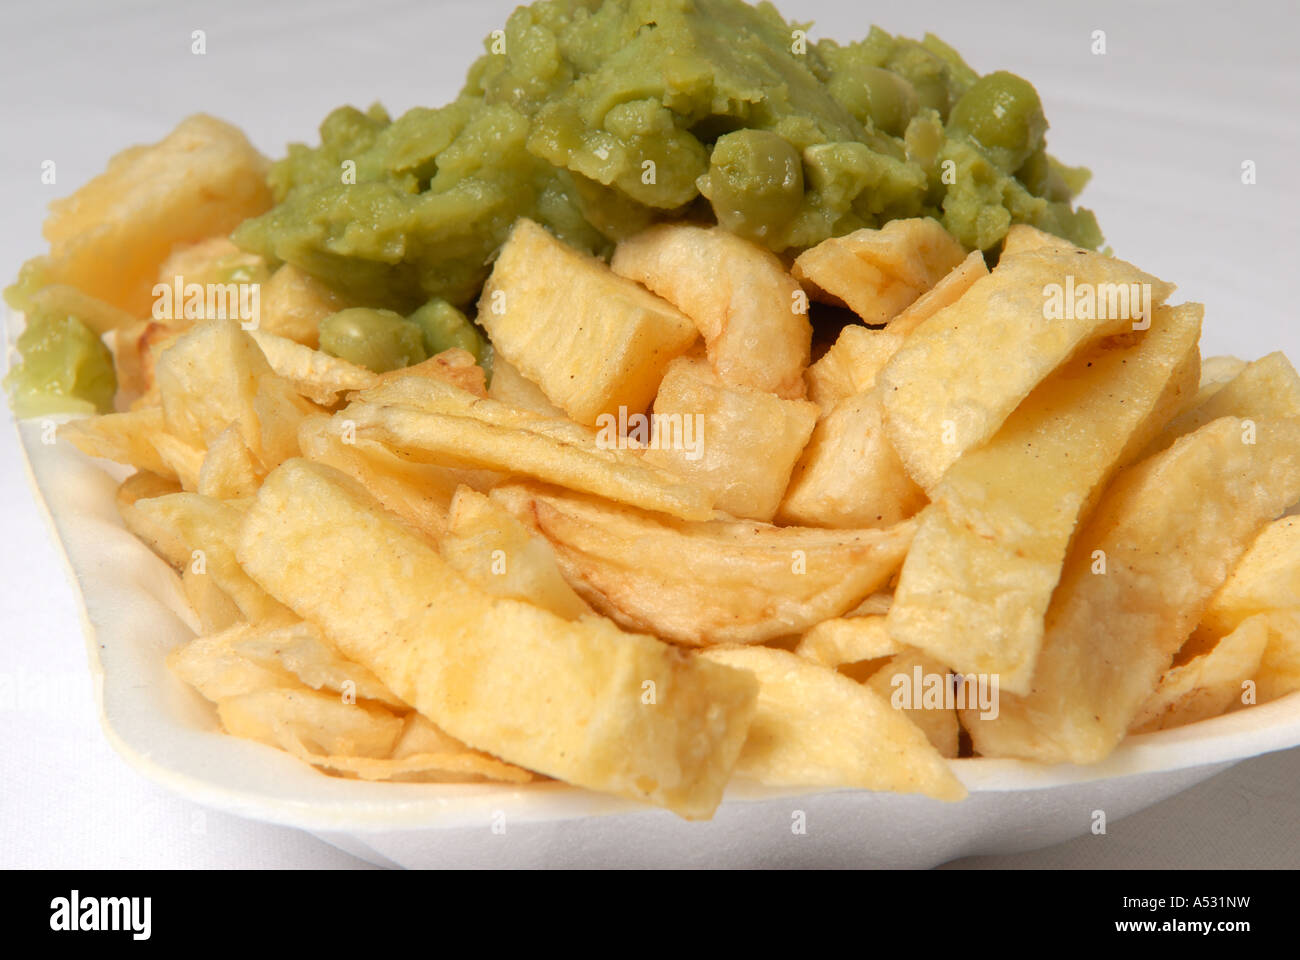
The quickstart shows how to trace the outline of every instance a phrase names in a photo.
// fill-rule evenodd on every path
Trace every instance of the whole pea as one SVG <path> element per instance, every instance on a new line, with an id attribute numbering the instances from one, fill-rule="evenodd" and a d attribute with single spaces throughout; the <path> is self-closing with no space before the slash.
<path id="1" fill-rule="evenodd" d="M 1024 79 L 1005 71 L 999 71 L 980 78 L 955 104 L 949 116 L 949 130 L 964 133 L 983 147 L 997 166 L 1008 173 L 1018 170 L 1042 143 L 1047 126 L 1041 102 L 1034 87 Z"/>
<path id="2" fill-rule="evenodd" d="M 867 110 L 876 128 L 893 136 L 901 137 L 906 129 L 909 122 L 919 109 L 918 95 L 912 85 L 903 77 L 889 70 L 876 67 L 867 67 L 861 72 L 862 92 Z"/>
<path id="3" fill-rule="evenodd" d="M 476 361 L 482 361 L 485 353 L 486 342 L 475 327 L 461 311 L 444 299 L 434 298 L 411 314 L 407 319 L 421 329 L 427 354 L 431 357 L 451 348 L 461 348 L 472 354 Z"/>
<path id="4" fill-rule="evenodd" d="M 708 172 L 697 181 L 701 193 L 708 198 L 720 225 L 738 235 L 760 240 L 783 229 L 799 212 L 804 192 L 802 161 L 794 147 L 782 137 L 769 131 L 746 129 L 720 136 L 714 147 Z"/>
<path id="5" fill-rule="evenodd" d="M 325 317 L 319 324 L 320 347 L 322 351 L 378 373 L 406 367 L 427 360 L 422 329 L 393 311 L 358 307 L 345 309 Z"/>

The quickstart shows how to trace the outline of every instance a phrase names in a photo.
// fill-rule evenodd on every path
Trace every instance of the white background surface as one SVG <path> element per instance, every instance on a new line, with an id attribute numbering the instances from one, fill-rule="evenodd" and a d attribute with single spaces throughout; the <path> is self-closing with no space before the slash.
<path id="1" fill-rule="evenodd" d="M 1035 82 L 1045 102 L 1052 152 L 1093 169 L 1095 180 L 1084 196 L 1118 254 L 1179 285 L 1181 297 L 1207 303 L 1205 350 L 1252 358 L 1279 347 L 1300 359 L 1300 340 L 1291 293 L 1300 245 L 1300 157 L 1295 106 L 1300 100 L 1300 10 L 1294 3 L 874 3 L 782 0 L 786 17 L 817 22 L 813 37 L 860 38 L 872 22 L 913 37 L 931 29 L 960 50 L 977 70 L 1010 69 Z M 412 105 L 437 105 L 453 97 L 481 39 L 503 22 L 512 2 L 247 2 L 50 2 L 22 6 L 7 0 L 0 7 L 0 212 L 0 279 L 12 278 L 22 260 L 42 249 L 38 233 L 46 205 L 100 171 L 110 155 L 128 144 L 159 139 L 187 113 L 203 110 L 235 122 L 269 155 L 280 155 L 289 140 L 314 141 L 316 125 L 334 105 L 380 100 L 395 114 Z M 202 811 L 143 780 L 112 752 L 97 728 L 74 597 L 25 482 L 12 426 L 5 422 L 0 440 L 0 867 L 343 867 L 364 865 L 307 834 Z M 1300 750 L 1251 760 L 1186 793 L 1092 836 L 1032 854 L 958 862 L 964 866 L 1300 867 Z M 1106 30 L 1107 55 L 1090 53 L 1092 30 Z M 191 54 L 191 32 L 207 31 L 207 55 Z M 1258 184 L 1240 183 L 1244 160 L 1257 163 Z M 57 184 L 40 183 L 44 160 L 57 163 Z"/>

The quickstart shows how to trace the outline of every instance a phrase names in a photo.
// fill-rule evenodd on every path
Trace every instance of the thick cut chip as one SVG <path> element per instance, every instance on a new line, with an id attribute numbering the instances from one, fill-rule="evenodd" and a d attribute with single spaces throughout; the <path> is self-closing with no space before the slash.
<path id="1" fill-rule="evenodd" d="M 348 703 L 336 695 L 303 688 L 273 687 L 220 700 L 217 705 L 218 716 L 227 733 L 276 747 L 301 757 L 305 753 L 327 756 L 384 758 L 390 755 L 403 729 L 404 721 L 402 717 L 379 705 L 364 702 Z"/>
<path id="2" fill-rule="evenodd" d="M 1185 638 L 1192 632 L 1217 587 L 1266 523 L 1300 498 L 1300 420 L 1260 421 L 1250 444 L 1242 420 L 1224 417 L 1179 440 L 1173 447 L 1126 470 L 1112 483 L 1073 545 L 1047 617 L 1047 627 L 1029 696 L 1002 693 L 997 718 L 982 720 L 967 710 L 962 718 L 977 751 L 983 756 L 1012 756 L 1048 762 L 1094 763 L 1115 748 Z"/>
<path id="3" fill-rule="evenodd" d="M 507 510 L 484 495 L 466 487 L 460 487 L 452 500 L 447 533 L 439 546 L 443 557 L 469 581 L 489 593 L 527 601 L 570 621 L 594 613 L 565 580 L 549 541 L 527 527 Z"/>
<path id="4" fill-rule="evenodd" d="M 1292 608 L 1271 611 L 1264 615 L 1269 631 L 1269 640 L 1255 677 L 1257 701 L 1261 703 L 1269 702 L 1300 690 L 1300 609 Z"/>
<path id="5" fill-rule="evenodd" d="M 809 398 L 828 414 L 842 401 L 869 391 L 874 385 L 878 374 L 903 342 L 903 336 L 891 330 L 876 330 L 853 323 L 842 328 L 835 342 L 806 372 Z"/>
<path id="6" fill-rule="evenodd" d="M 347 657 L 370 668 L 396 694 L 452 736 L 507 761 L 579 785 L 664 806 L 688 818 L 708 817 L 718 804 L 753 714 L 757 686 L 746 673 L 697 661 L 649 636 L 625 633 L 609 622 L 591 617 L 574 623 L 525 602 L 494 596 L 470 585 L 426 542 L 388 514 L 342 473 L 295 459 L 269 475 L 246 519 L 238 557 L 258 582 L 324 631 Z"/>
<path id="7" fill-rule="evenodd" d="M 339 358 L 311 348 L 288 338 L 269 333 L 264 330 L 253 330 L 251 334 L 273 371 L 290 382 L 298 392 L 313 402 L 331 407 L 343 393 L 368 388 L 376 383 L 377 375 L 366 369 Z"/>
<path id="8" fill-rule="evenodd" d="M 608 265 L 565 244 L 537 224 L 524 218 L 516 223 L 483 290 L 477 317 L 492 341 L 495 351 L 544 391 L 548 399 L 581 424 L 594 425 L 601 414 L 640 413 L 649 407 L 668 363 L 689 348 L 699 335 L 693 322 L 672 305 L 609 269 Z"/>
<path id="9" fill-rule="evenodd" d="M 564 418 L 566 414 L 548 400 L 541 388 L 525 377 L 511 365 L 498 355 L 492 359 L 493 375 L 488 390 L 489 397 L 507 405 L 554 418 Z"/>
<path id="10" fill-rule="evenodd" d="M 145 408 L 138 410 L 107 414 L 68 421 L 57 428 L 57 437 L 68 441 L 88 456 L 106 459 L 133 466 L 138 470 L 175 479 L 176 473 L 169 463 L 163 459 L 152 440 L 165 430 L 162 411 L 157 408 Z"/>
<path id="11" fill-rule="evenodd" d="M 194 569 L 188 566 L 181 571 L 182 587 L 199 623 L 202 635 L 216 634 L 244 621 L 244 615 L 228 594 L 217 585 L 215 579 L 205 573 L 196 573 Z"/>
<path id="12" fill-rule="evenodd" d="M 453 467 L 495 470 L 529 477 L 686 519 L 704 519 L 712 515 L 712 496 L 703 488 L 642 460 L 635 452 L 617 447 L 617 437 L 595 434 L 569 421 L 549 419 L 488 400 L 479 400 L 462 392 L 460 397 L 448 394 L 444 412 L 356 401 L 337 416 L 355 425 L 356 437 L 373 440 L 414 461 Z"/>
<path id="13" fill-rule="evenodd" d="M 1209 385 L 1199 393 L 1197 403 L 1173 420 L 1150 444 L 1147 451 L 1149 455 L 1166 448 L 1177 439 L 1220 417 L 1230 416 L 1248 419 L 1300 417 L 1300 376 L 1282 352 L 1275 352 L 1246 365 L 1234 376 L 1222 383 Z"/>
<path id="14" fill-rule="evenodd" d="M 231 502 L 217 500 L 194 493 L 178 493 L 135 502 L 133 509 L 149 527 L 167 531 L 150 545 L 178 568 L 189 568 L 197 575 L 209 575 L 234 600 L 247 620 L 257 622 L 287 617 L 288 611 L 250 579 L 236 560 L 235 551 L 243 518 L 243 508 Z M 177 542 L 184 544 L 184 550 L 176 551 Z"/>
<path id="15" fill-rule="evenodd" d="M 1234 630 L 1246 619 L 1256 614 L 1274 610 L 1300 609 L 1300 516 L 1286 516 L 1272 523 L 1259 534 L 1226 581 L 1213 597 L 1202 621 L 1202 626 L 1220 637 Z"/>
<path id="16" fill-rule="evenodd" d="M 319 343 L 319 324 L 324 318 L 349 307 L 356 305 L 319 280 L 289 263 L 279 267 L 263 287 L 260 298 L 260 317 L 259 330 L 283 337 L 315 349 Z"/>
<path id="17" fill-rule="evenodd" d="M 130 507 L 140 500 L 181 492 L 181 487 L 174 478 L 162 476 L 148 471 L 137 471 L 121 483 L 116 495 L 116 504 L 119 510 Z"/>
<path id="18" fill-rule="evenodd" d="M 794 651 L 797 655 L 831 668 L 847 664 L 859 663 L 893 656 L 901 651 L 901 645 L 890 636 L 884 615 L 875 614 L 827 619 L 817 624 L 805 634 Z"/>
<path id="19" fill-rule="evenodd" d="M 842 615 L 885 584 L 898 567 L 911 539 L 912 524 L 902 524 L 886 530 L 829 530 L 775 526 L 749 521 L 684 522 L 659 517 L 589 498 L 525 486 L 493 490 L 493 495 L 545 535 L 553 544 L 567 580 L 597 610 L 625 626 L 689 645 L 760 642 L 801 633 L 824 619 Z"/>
<path id="20" fill-rule="evenodd" d="M 318 409 L 297 394 L 290 382 L 275 374 L 254 340 L 233 321 L 210 320 L 181 335 L 158 359 L 157 374 L 166 429 L 177 438 L 195 447 L 204 448 L 231 424 L 237 424 L 243 441 L 268 470 L 298 452 L 297 431 L 300 418 Z"/>
<path id="21" fill-rule="evenodd" d="M 974 283 L 959 300 L 929 318 L 911 333 L 878 377 L 890 437 L 912 478 L 931 491 L 947 468 L 967 450 L 986 442 L 1034 387 L 1090 340 L 1133 331 L 1148 288 L 1152 307 L 1162 304 L 1174 288 L 1120 260 L 1092 252 L 1045 248 L 1003 257 L 994 272 Z M 1051 290 L 1092 290 L 1092 310 L 1076 298 L 1063 305 L 1061 318 L 1049 309 Z"/>
<path id="22" fill-rule="evenodd" d="M 781 650 L 761 647 L 722 647 L 701 651 L 696 658 L 754 673 L 759 682 L 758 708 L 737 766 L 737 773 L 770 785 L 844 787 L 922 794 L 949 801 L 964 799 L 966 792 L 920 728 L 868 688 L 832 670 Z"/>
<path id="23" fill-rule="evenodd" d="M 1153 693 L 1143 704 L 1129 725 L 1130 733 L 1143 733 L 1180 726 L 1217 716 L 1241 705 L 1246 685 L 1255 676 L 1268 643 L 1269 633 L 1266 616 L 1249 618 L 1229 635 L 1224 637 L 1209 651 L 1183 664 L 1172 667 L 1162 674 Z"/>
<path id="24" fill-rule="evenodd" d="M 1001 254 L 1002 258 L 1035 250 L 1047 250 L 1057 252 L 1071 252 L 1077 248 L 1067 240 L 1026 224 L 1017 224 L 1010 227 L 1004 239 Z"/>
<path id="25" fill-rule="evenodd" d="M 793 274 L 818 299 L 847 307 L 869 324 L 886 324 L 966 259 L 966 251 L 937 221 L 927 218 L 893 220 L 880 229 L 865 228 L 841 237 L 831 238 L 804 252 L 794 261 Z"/>
<path id="26" fill-rule="evenodd" d="M 165 323 L 150 320 L 134 322 L 114 330 L 111 336 L 115 372 L 118 380 L 118 403 L 127 403 L 131 408 L 157 406 L 160 402 L 156 380 L 156 365 L 158 356 L 183 332 L 184 327 L 169 322 Z"/>
<path id="27" fill-rule="evenodd" d="M 356 394 L 363 399 L 368 399 L 372 392 L 377 395 L 396 386 L 412 395 L 429 390 L 437 391 L 440 387 L 437 383 L 432 386 L 426 381 L 436 381 L 456 387 L 479 398 L 487 398 L 485 370 L 477 364 L 472 354 L 462 348 L 450 348 L 414 365 L 389 371 L 375 376 L 373 384 Z"/>
<path id="28" fill-rule="evenodd" d="M 1203 393 L 1198 393 L 1198 401 L 1207 399 L 1211 392 L 1215 392 L 1236 377 L 1247 366 L 1247 362 L 1233 356 L 1222 355 L 1203 358 L 1200 389 Z"/>
<path id="29" fill-rule="evenodd" d="M 232 424 L 219 434 L 209 445 L 198 474 L 196 488 L 198 493 L 217 499 L 239 499 L 252 497 L 266 474 L 265 469 L 248 448 L 236 425 Z"/>
<path id="30" fill-rule="evenodd" d="M 706 489 L 714 498 L 715 507 L 737 517 L 768 521 L 775 515 L 794 467 L 817 422 L 817 405 L 804 400 L 786 400 L 766 391 L 726 385 L 705 360 L 694 357 L 680 357 L 671 364 L 656 396 L 649 447 L 642 458 Z"/>
<path id="31" fill-rule="evenodd" d="M 639 282 L 693 319 L 705 342 L 710 363 L 724 384 L 770 392 L 790 400 L 804 397 L 803 373 L 809 362 L 812 331 L 803 292 L 773 253 L 718 226 L 709 227 L 686 224 L 660 224 L 619 243 L 610 264 L 615 273 Z"/>
<path id="32" fill-rule="evenodd" d="M 957 687 L 962 681 L 945 665 L 912 648 L 905 648 L 892 657 L 865 681 L 866 685 L 894 709 L 901 711 L 922 731 L 940 756 L 950 759 L 958 757 L 960 726 L 955 708 Z"/>
<path id="33" fill-rule="evenodd" d="M 398 455 L 382 444 L 355 435 L 355 424 L 344 413 L 330 417 L 322 415 L 305 418 L 300 426 L 299 441 L 304 457 L 342 471 L 357 481 L 388 510 L 437 541 L 445 535 L 451 501 L 458 487 L 464 484 L 483 491 L 500 480 L 500 475 L 486 471 L 471 471 L 415 462 Z"/>
<path id="34" fill-rule="evenodd" d="M 186 492 L 196 492 L 206 454 L 203 448 L 195 446 L 168 433 L 163 432 L 152 436 L 151 442 L 169 472 L 177 477 Z"/>
<path id="35" fill-rule="evenodd" d="M 106 171 L 70 196 L 54 202 L 43 230 L 50 243 L 49 280 L 69 284 L 133 315 L 146 316 L 151 312 L 153 283 L 161 265 L 175 247 L 231 231 L 237 224 L 270 208 L 272 198 L 266 181 L 267 163 L 237 128 L 201 113 L 188 118 L 158 144 L 128 148 L 111 159 Z"/>
<path id="36" fill-rule="evenodd" d="M 934 314 L 956 302 L 977 281 L 989 273 L 982 251 L 977 250 L 972 252 L 929 290 L 889 322 L 888 330 L 900 336 L 907 336 Z"/>
<path id="37" fill-rule="evenodd" d="M 1044 617 L 1078 520 L 1115 470 L 1132 460 L 1195 393 L 1198 380 L 1201 307 L 1189 305 L 1155 310 L 1151 328 L 1133 344 L 1104 341 L 1067 363 L 1032 392 L 988 443 L 958 459 L 935 488 L 931 505 L 921 513 L 916 537 L 904 563 L 889 616 L 890 631 L 900 642 L 924 651 L 965 674 L 993 675 L 1003 692 L 1027 694 L 1042 637 Z"/>
<path id="38" fill-rule="evenodd" d="M 819 421 L 795 469 L 776 517 L 780 523 L 841 528 L 891 526 L 916 513 L 927 502 L 924 492 L 908 475 L 889 438 L 883 423 L 881 396 L 876 389 L 842 400 L 830 414 Z"/>
<path id="39" fill-rule="evenodd" d="M 408 707 L 366 668 L 345 658 L 313 625 L 303 622 L 253 624 L 241 623 L 223 631 L 203 636 L 175 649 L 168 657 L 169 667 L 208 699 L 215 701 L 275 685 L 294 686 L 301 684 L 313 689 L 330 691 L 347 699 L 373 700 L 403 712 Z"/>

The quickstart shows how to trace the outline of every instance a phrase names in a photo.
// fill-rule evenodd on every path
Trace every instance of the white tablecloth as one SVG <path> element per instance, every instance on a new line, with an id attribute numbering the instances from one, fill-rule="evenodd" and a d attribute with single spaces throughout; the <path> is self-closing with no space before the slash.
<path id="1" fill-rule="evenodd" d="M 1053 153 L 1092 168 L 1096 178 L 1085 196 L 1118 254 L 1179 285 L 1181 296 L 1207 303 L 1205 350 L 1251 358 L 1281 347 L 1300 360 L 1292 296 L 1300 243 L 1296 103 L 1300 101 L 1300 8 L 1289 2 L 1234 4 L 1173 2 L 860 4 L 841 0 L 786 0 L 778 5 L 793 19 L 818 21 L 813 35 L 849 39 L 864 35 L 874 14 L 888 30 L 914 36 L 931 29 L 964 53 L 977 70 L 1009 69 L 1033 80 L 1046 103 Z M 5 149 L 0 155 L 0 279 L 11 278 L 22 260 L 36 252 L 44 206 L 100 171 L 111 154 L 130 143 L 157 140 L 188 112 L 206 111 L 240 124 L 264 151 L 279 156 L 288 140 L 313 140 L 319 120 L 337 104 L 383 101 L 392 112 L 451 99 L 481 39 L 504 21 L 510 2 L 340 2 L 98 3 L 90 0 L 7 6 L 0 38 L 0 89 Z M 0 429 L 0 721 L 0 867 L 346 867 L 364 864 L 304 833 L 204 811 L 146 782 L 114 754 L 97 728 L 74 596 L 23 477 L 14 431 Z M 1300 859 L 1300 750 L 1251 760 L 1098 836 L 1025 855 L 963 861 L 953 866 L 1297 867 Z M 1257 184 L 1240 182 L 1245 160 L 1256 163 Z M 1107 54 L 1091 53 L 1095 30 L 1105 31 Z M 56 163 L 57 183 L 41 183 L 42 163 Z M 205 32 L 206 54 L 191 53 L 195 30 Z"/>

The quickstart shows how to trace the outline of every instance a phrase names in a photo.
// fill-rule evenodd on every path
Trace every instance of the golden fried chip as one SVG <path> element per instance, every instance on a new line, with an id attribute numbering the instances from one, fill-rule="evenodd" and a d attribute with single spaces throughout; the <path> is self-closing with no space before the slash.
<path id="1" fill-rule="evenodd" d="M 1200 306 L 1157 307 L 1150 329 L 1131 345 L 1103 341 L 1065 365 L 1033 391 L 987 444 L 966 454 L 950 468 L 934 490 L 931 505 L 920 514 L 917 534 L 902 569 L 889 617 L 889 629 L 899 642 L 922 650 L 963 673 L 995 675 L 1002 691 L 1027 694 L 1043 635 L 1044 618 L 1078 520 L 1115 470 L 1132 460 L 1194 394 L 1199 377 Z"/>
<path id="2" fill-rule="evenodd" d="M 1055 250 L 1049 247 L 1005 256 L 991 274 L 975 282 L 962 297 L 921 324 L 892 357 L 878 379 L 889 436 L 911 477 L 928 492 L 962 453 L 987 441 L 1035 386 L 1085 344 L 1098 338 L 1132 331 L 1149 289 L 1150 307 L 1161 305 L 1174 288 L 1122 261 L 1093 252 Z M 1066 290 L 1092 291 L 1092 301 L 1062 303 L 1060 318 L 1051 308 L 1053 290 L 1064 300 Z"/>
<path id="3" fill-rule="evenodd" d="M 950 801 L 963 799 L 967 793 L 917 726 L 866 687 L 827 668 L 781 650 L 762 647 L 716 647 L 698 652 L 695 658 L 751 672 L 759 679 L 758 708 L 737 765 L 737 773 L 771 785 L 848 787 L 922 794 Z"/>
<path id="4" fill-rule="evenodd" d="M 844 236 L 828 239 L 799 255 L 793 266 L 794 277 L 817 299 L 847 307 L 869 324 L 886 324 L 962 262 L 966 256 L 965 249 L 936 221 L 929 218 L 892 220 L 880 229 L 865 228 Z"/>
<path id="5" fill-rule="evenodd" d="M 689 818 L 708 817 L 715 808 L 744 739 L 755 702 L 755 683 L 745 673 L 693 660 L 653 638 L 623 632 L 607 621 L 591 618 L 571 622 L 529 604 L 488 594 L 468 584 L 429 544 L 391 516 L 341 472 L 293 459 L 267 477 L 245 521 L 238 557 L 254 577 L 306 619 L 319 624 L 347 657 L 370 668 L 389 688 L 452 736 L 509 762 L 584 786 L 661 805 Z"/>
<path id="6" fill-rule="evenodd" d="M 57 428 L 58 438 L 67 440 L 88 456 L 106 459 L 133 466 L 138 470 L 175 479 L 177 474 L 163 458 L 152 440 L 164 431 L 162 411 L 156 408 L 145 409 L 94 416 L 68 421 Z"/>
<path id="7" fill-rule="evenodd" d="M 714 498 L 715 507 L 736 517 L 768 521 L 775 515 L 795 465 L 816 424 L 817 406 L 809 401 L 784 399 L 768 392 L 725 384 L 703 358 L 681 356 L 668 367 L 655 401 L 653 420 L 647 422 L 650 435 L 643 459 L 707 490 Z"/>
<path id="8" fill-rule="evenodd" d="M 686 522 L 659 517 L 578 495 L 521 485 L 493 490 L 493 495 L 550 539 L 567 580 L 597 610 L 625 626 L 686 644 L 754 643 L 801 633 L 822 620 L 843 614 L 886 583 L 900 563 L 910 541 L 913 525 L 904 523 L 885 530 L 829 530 L 775 526 L 749 521 Z"/>
<path id="9" fill-rule="evenodd" d="M 69 284 L 134 316 L 148 316 L 153 305 L 152 288 L 160 267 L 173 248 L 228 232 L 248 217 L 259 215 L 271 206 L 272 198 L 266 181 L 267 163 L 236 127 L 199 113 L 185 119 L 163 140 L 153 145 L 132 147 L 113 156 L 106 170 L 70 196 L 53 202 L 43 231 L 50 244 L 49 278 L 51 282 Z"/>
<path id="10" fill-rule="evenodd" d="M 1266 616 L 1258 616 L 1247 619 L 1232 633 L 1218 641 L 1214 648 L 1184 664 L 1172 667 L 1162 674 L 1154 691 L 1142 705 L 1129 725 L 1130 733 L 1143 733 L 1180 726 L 1217 716 L 1241 705 L 1244 688 L 1255 675 L 1268 643 L 1269 634 Z"/>
<path id="11" fill-rule="evenodd" d="M 388 757 L 401 734 L 404 719 L 381 706 L 366 702 L 346 703 L 336 695 L 301 688 L 275 687 L 222 699 L 217 704 L 218 717 L 226 731 L 235 736 L 258 741 L 302 757 L 304 753 L 330 757 Z"/>
<path id="12" fill-rule="evenodd" d="M 572 422 L 546 418 L 490 401 L 473 398 L 468 403 L 449 395 L 446 413 L 355 401 L 337 416 L 355 425 L 356 437 L 378 441 L 411 461 L 454 467 L 486 469 L 530 477 L 685 519 L 704 519 L 712 514 L 712 498 L 707 491 L 641 459 L 629 449 L 619 449 L 615 431 L 595 435 Z"/>
<path id="13" fill-rule="evenodd" d="M 853 323 L 842 328 L 835 342 L 805 373 L 809 396 L 827 415 L 842 401 L 869 391 L 874 385 L 879 372 L 902 344 L 904 336 L 892 330 L 876 330 Z"/>
<path id="14" fill-rule="evenodd" d="M 193 568 L 186 566 L 181 573 L 182 586 L 187 599 L 197 618 L 203 635 L 217 634 L 243 622 L 245 618 L 239 608 L 225 591 L 218 586 L 214 578 L 204 573 L 196 573 Z"/>
<path id="15" fill-rule="evenodd" d="M 825 666 L 834 668 L 843 665 L 891 657 L 901 651 L 901 645 L 890 636 L 884 616 L 879 614 L 833 618 L 818 623 L 805 633 L 794 652 L 800 656 Z"/>
<path id="16" fill-rule="evenodd" d="M 211 442 L 202 462 L 194 489 L 199 493 L 217 499 L 231 499 L 248 498 L 254 495 L 266 472 L 246 445 L 237 425 L 231 424 Z"/>
<path id="17" fill-rule="evenodd" d="M 806 392 L 802 377 L 809 360 L 812 333 L 804 293 L 772 252 L 719 227 L 677 223 L 656 225 L 618 244 L 611 263 L 614 272 L 638 282 L 674 305 L 694 321 L 705 341 L 709 362 L 724 384 L 773 393 L 785 399 L 801 399 Z"/>
<path id="18" fill-rule="evenodd" d="M 197 575 L 209 575 L 236 603 L 247 620 L 255 623 L 288 616 L 288 611 L 248 577 L 234 557 L 243 518 L 243 508 L 230 501 L 221 501 L 193 493 L 180 493 L 138 501 L 131 508 L 148 525 L 143 533 L 156 528 L 166 532 L 150 542 L 157 552 L 179 569 L 188 567 Z M 178 543 L 185 544 L 182 550 L 175 550 Z"/>
<path id="19" fill-rule="evenodd" d="M 902 712 L 921 730 L 940 756 L 949 759 L 958 757 L 960 726 L 955 706 L 956 696 L 955 684 L 961 682 L 947 666 L 913 648 L 903 648 L 866 679 L 865 684 L 894 709 Z M 949 690 L 953 690 L 952 701 L 948 699 Z"/>
<path id="20" fill-rule="evenodd" d="M 1224 417 L 1177 441 L 1171 448 L 1124 471 L 1111 485 L 1074 543 L 1047 616 L 1047 628 L 1029 696 L 1002 693 L 997 718 L 982 720 L 967 710 L 961 716 L 977 751 L 983 756 L 1014 756 L 1046 762 L 1090 763 L 1105 758 L 1118 743 L 1182 643 L 1192 631 L 1225 575 L 1268 521 L 1300 498 L 1300 420 L 1259 421 L 1251 444 L 1241 420 Z"/>
<path id="21" fill-rule="evenodd" d="M 889 527 L 913 515 L 927 503 L 924 491 L 911 479 L 894 449 L 884 425 L 880 392 L 873 390 L 843 400 L 818 423 L 794 471 L 777 514 L 779 523 L 840 528 Z"/>
<path id="22" fill-rule="evenodd" d="M 1226 581 L 1213 597 L 1202 619 L 1202 625 L 1220 637 L 1236 629 L 1245 619 L 1256 614 L 1275 610 L 1300 609 L 1300 516 L 1286 516 L 1265 527 L 1242 557 Z"/>
<path id="23" fill-rule="evenodd" d="M 376 383 L 377 375 L 364 368 L 289 339 L 259 329 L 249 332 L 274 372 L 292 383 L 295 390 L 313 402 L 331 407 L 343 393 L 363 389 Z"/>
<path id="24" fill-rule="evenodd" d="M 470 582 L 487 592 L 530 602 L 568 620 L 575 620 L 594 612 L 565 581 L 549 541 L 526 527 L 507 510 L 481 493 L 463 486 L 457 490 L 451 503 L 447 533 L 440 545 L 441 556 Z"/>
<path id="25" fill-rule="evenodd" d="M 975 250 L 926 292 L 889 322 L 888 331 L 899 336 L 907 336 L 934 314 L 956 302 L 977 281 L 989 273 L 982 251 Z"/>
<path id="26" fill-rule="evenodd" d="M 650 405 L 667 364 L 699 338 L 694 323 L 669 303 L 614 272 L 604 263 L 566 244 L 529 219 L 517 220 L 481 294 L 477 318 L 490 337 L 495 350 L 577 422 L 593 426 L 600 415 L 643 411 Z"/>

